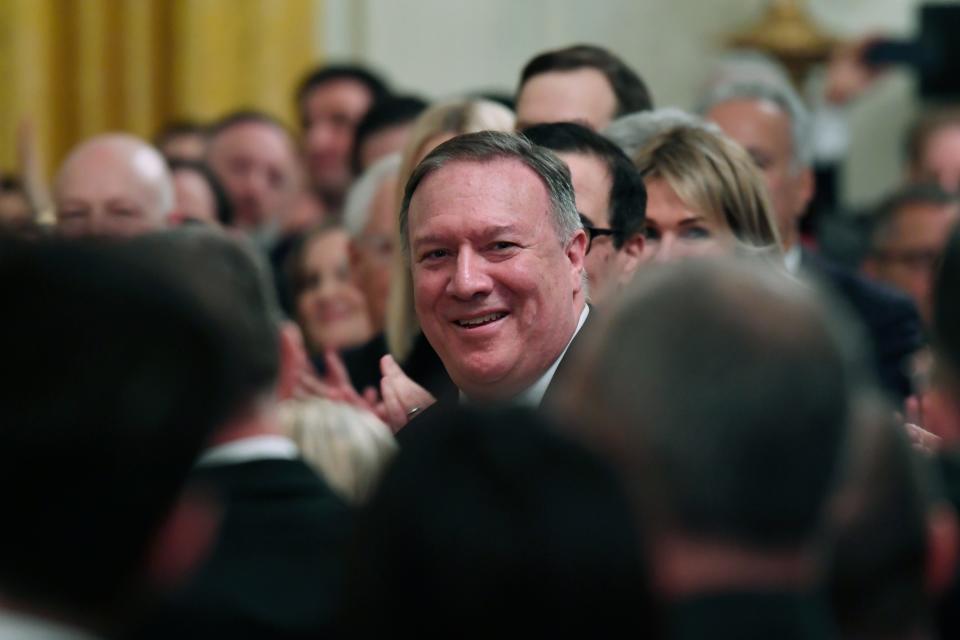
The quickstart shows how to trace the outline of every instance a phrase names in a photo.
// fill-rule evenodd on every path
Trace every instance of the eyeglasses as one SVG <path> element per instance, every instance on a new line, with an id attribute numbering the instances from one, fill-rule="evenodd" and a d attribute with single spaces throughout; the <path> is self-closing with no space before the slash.
<path id="1" fill-rule="evenodd" d="M 601 228 L 593 226 L 591 222 L 582 214 L 580 214 L 580 219 L 584 229 L 587 233 L 588 241 L 586 253 L 590 252 L 594 239 L 601 236 L 609 236 L 616 237 L 622 234 L 622 231 L 618 229 L 608 228 Z"/>

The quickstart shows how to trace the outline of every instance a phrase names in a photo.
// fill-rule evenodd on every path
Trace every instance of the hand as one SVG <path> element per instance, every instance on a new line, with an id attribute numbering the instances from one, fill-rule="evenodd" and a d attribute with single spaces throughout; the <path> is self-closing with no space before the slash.
<path id="1" fill-rule="evenodd" d="M 408 377 L 390 355 L 384 355 L 380 362 L 381 370 L 383 376 L 381 383 L 381 395 L 383 399 L 384 416 L 380 416 L 392 429 L 395 434 L 406 425 L 410 419 L 436 402 L 435 398 L 425 389 Z"/>
<path id="2" fill-rule="evenodd" d="M 939 451 L 941 444 L 941 438 L 938 436 L 923 429 L 915 424 L 909 423 L 904 424 L 909 439 L 914 448 L 923 453 L 929 455 L 933 455 Z"/>
<path id="3" fill-rule="evenodd" d="M 312 371 L 306 370 L 301 374 L 296 394 L 302 397 L 314 395 L 335 401 L 343 402 L 378 414 L 377 407 L 379 400 L 375 389 L 371 388 L 366 389 L 362 395 L 357 392 L 353 385 L 348 372 L 341 359 L 335 351 L 327 350 L 324 354 L 324 360 L 326 367 L 326 372 L 323 378 L 318 378 Z"/>

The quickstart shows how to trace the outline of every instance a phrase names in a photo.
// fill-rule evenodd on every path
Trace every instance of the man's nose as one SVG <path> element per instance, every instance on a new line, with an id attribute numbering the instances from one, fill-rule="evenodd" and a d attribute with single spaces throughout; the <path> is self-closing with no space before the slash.
<path id="1" fill-rule="evenodd" d="M 455 297 L 465 300 L 471 299 L 479 295 L 488 294 L 492 288 L 492 280 L 486 272 L 486 261 L 469 248 L 460 251 L 457 256 L 455 270 L 451 278 L 448 289 L 449 293 Z"/>

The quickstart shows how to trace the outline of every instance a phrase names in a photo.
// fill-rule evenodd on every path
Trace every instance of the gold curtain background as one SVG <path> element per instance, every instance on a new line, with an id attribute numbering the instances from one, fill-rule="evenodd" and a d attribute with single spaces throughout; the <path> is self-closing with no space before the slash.
<path id="1" fill-rule="evenodd" d="M 263 109 L 293 125 L 295 118 L 292 94 L 299 76 L 318 62 L 317 20 L 322 18 L 323 0 L 0 0 L 0 170 L 21 172 L 17 143 L 22 139 L 24 122 L 30 130 L 38 170 L 48 179 L 69 148 L 86 137 L 107 131 L 126 131 L 150 139 L 164 123 L 177 119 L 210 120 L 238 107 Z"/>

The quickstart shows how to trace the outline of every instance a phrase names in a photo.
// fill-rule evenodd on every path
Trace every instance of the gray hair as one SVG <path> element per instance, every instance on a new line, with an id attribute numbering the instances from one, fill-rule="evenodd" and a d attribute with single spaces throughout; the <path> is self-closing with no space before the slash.
<path id="1" fill-rule="evenodd" d="M 619 146 L 630 158 L 634 158 L 637 154 L 651 139 L 664 132 L 680 126 L 703 129 L 715 134 L 722 133 L 718 126 L 704 120 L 698 116 L 674 107 L 668 107 L 650 111 L 627 114 L 613 121 L 601 134 Z"/>
<path id="2" fill-rule="evenodd" d="M 759 81 L 735 82 L 718 86 L 709 92 L 701 102 L 697 110 L 701 114 L 705 114 L 715 106 L 721 103 L 736 100 L 757 100 L 772 103 L 788 116 L 790 121 L 793 156 L 793 167 L 795 171 L 809 166 L 813 163 L 814 150 L 812 142 L 812 122 L 808 111 L 797 93 L 787 82 Z"/>
<path id="3" fill-rule="evenodd" d="M 457 161 L 478 162 L 482 163 L 502 159 L 513 159 L 523 163 L 539 176 L 547 190 L 551 203 L 554 224 L 560 241 L 565 245 L 582 226 L 575 202 L 570 172 L 566 165 L 551 151 L 533 144 L 521 135 L 502 132 L 485 131 L 458 136 L 440 145 L 415 168 L 405 187 L 400 214 L 400 233 L 404 252 L 409 255 L 409 239 L 408 218 L 410 202 L 417 188 L 426 177 L 447 165 Z"/>
<path id="4" fill-rule="evenodd" d="M 373 202 L 381 186 L 385 181 L 398 175 L 400 170 L 402 157 L 400 153 L 393 153 L 379 160 L 367 169 L 349 190 L 345 202 L 343 213 L 343 224 L 349 236 L 354 239 L 361 234 L 369 221 Z"/>
<path id="5" fill-rule="evenodd" d="M 604 409 L 589 425 L 594 436 L 610 435 L 639 493 L 658 514 L 661 526 L 758 547 L 781 549 L 807 544 L 822 529 L 824 509 L 844 465 L 852 397 L 865 384 L 860 337 L 815 290 L 754 260 L 694 260 L 642 270 L 608 317 L 592 329 L 597 340 L 584 373 L 589 386 L 585 391 Z"/>

